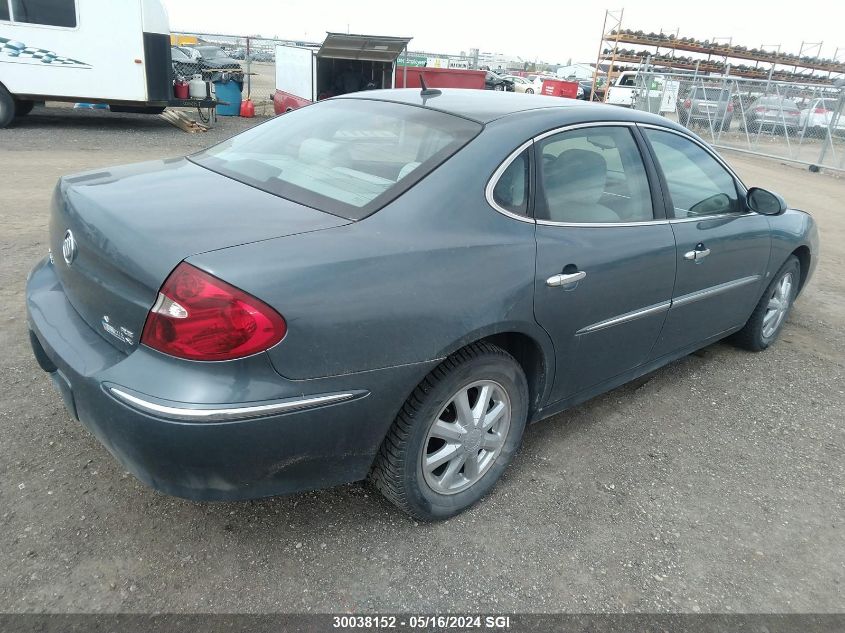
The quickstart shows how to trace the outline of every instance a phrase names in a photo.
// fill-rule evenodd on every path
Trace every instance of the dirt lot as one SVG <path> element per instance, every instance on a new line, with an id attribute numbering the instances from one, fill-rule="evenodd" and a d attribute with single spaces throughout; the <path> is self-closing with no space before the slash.
<path id="1" fill-rule="evenodd" d="M 155 493 L 122 471 L 102 446 L 66 414 L 46 375 L 36 366 L 27 341 L 23 291 L 27 270 L 46 253 L 47 206 L 57 176 L 92 167 L 184 154 L 239 131 L 253 122 L 227 119 L 207 135 L 188 135 L 155 118 L 39 108 L 15 129 L 0 130 L 0 164 L 3 172 L 0 241 L 0 350 L 0 611 L 312 611 L 381 610 L 558 611 L 833 612 L 845 606 L 845 298 L 845 180 L 743 155 L 725 154 L 748 182 L 776 189 L 795 206 L 813 211 L 820 226 L 823 254 L 814 280 L 798 302 L 777 346 L 756 356 L 720 343 L 529 430 L 522 453 L 491 496 L 472 511 L 440 525 L 417 525 L 362 485 L 247 503 L 192 503 Z"/>

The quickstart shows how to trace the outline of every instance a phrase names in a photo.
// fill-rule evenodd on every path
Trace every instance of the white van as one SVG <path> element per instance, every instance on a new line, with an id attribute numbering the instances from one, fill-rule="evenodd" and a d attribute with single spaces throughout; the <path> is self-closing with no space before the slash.
<path id="1" fill-rule="evenodd" d="M 152 112 L 161 112 L 172 99 L 172 73 L 168 14 L 159 0 L 0 0 L 0 128 L 9 125 L 15 116 L 23 116 L 31 110 L 35 102 L 48 100 L 57 101 L 105 103 L 116 109 Z"/>

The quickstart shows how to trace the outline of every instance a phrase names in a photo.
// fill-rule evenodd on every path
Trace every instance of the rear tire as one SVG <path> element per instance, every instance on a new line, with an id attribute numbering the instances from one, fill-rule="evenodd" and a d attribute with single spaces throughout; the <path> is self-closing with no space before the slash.
<path id="1" fill-rule="evenodd" d="M 795 256 L 790 256 L 774 277 L 761 298 L 745 326 L 733 336 L 733 341 L 739 346 L 751 351 L 761 351 L 769 347 L 777 338 L 788 316 L 797 293 L 800 281 L 800 262 Z"/>
<path id="2" fill-rule="evenodd" d="M 15 105 L 15 101 L 12 96 L 2 84 L 0 84 L 0 128 L 5 128 L 11 123 L 15 116 L 16 109 Z"/>
<path id="3" fill-rule="evenodd" d="M 406 401 L 384 441 L 370 475 L 370 480 L 383 495 L 400 509 L 419 520 L 432 521 L 445 519 L 464 511 L 477 502 L 491 490 L 520 447 L 528 412 L 528 389 L 524 372 L 515 359 L 501 348 L 485 343 L 476 343 L 457 352 L 444 361 L 427 376 Z"/>
<path id="4" fill-rule="evenodd" d="M 34 101 L 26 100 L 15 100 L 15 117 L 22 117 L 27 115 L 31 112 L 34 107 L 35 103 Z"/>

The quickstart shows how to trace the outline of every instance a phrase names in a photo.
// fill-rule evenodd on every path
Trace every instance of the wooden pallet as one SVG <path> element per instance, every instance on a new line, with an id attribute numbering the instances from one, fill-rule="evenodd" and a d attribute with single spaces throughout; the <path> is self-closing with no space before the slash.
<path id="1" fill-rule="evenodd" d="M 180 111 L 170 110 L 166 110 L 158 116 L 178 128 L 190 133 L 207 132 L 209 127 L 189 117 L 184 113 Z"/>

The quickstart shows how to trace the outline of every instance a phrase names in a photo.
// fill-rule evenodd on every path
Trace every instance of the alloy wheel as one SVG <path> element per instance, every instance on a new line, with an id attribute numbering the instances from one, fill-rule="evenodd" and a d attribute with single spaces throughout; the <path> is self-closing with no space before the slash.
<path id="1" fill-rule="evenodd" d="M 788 311 L 790 305 L 794 280 L 793 275 L 790 271 L 784 275 L 776 285 L 769 300 L 762 324 L 762 333 L 765 338 L 771 338 L 781 325 Z"/>
<path id="2" fill-rule="evenodd" d="M 423 445 L 421 465 L 426 484 L 435 492 L 447 495 L 455 494 L 465 490 L 480 480 L 494 463 L 506 441 L 511 420 L 512 408 L 507 392 L 500 384 L 489 380 L 480 380 L 462 387 L 450 398 L 433 422 Z"/>

